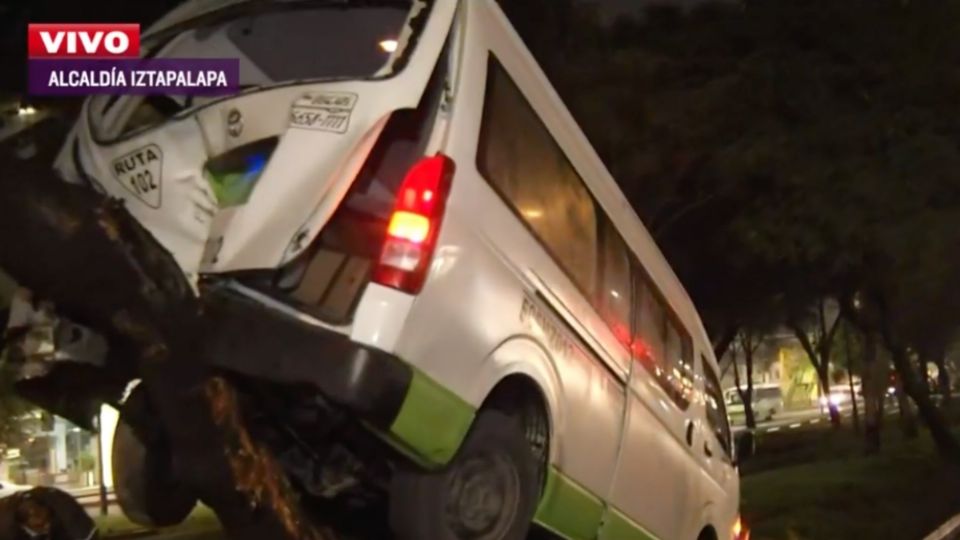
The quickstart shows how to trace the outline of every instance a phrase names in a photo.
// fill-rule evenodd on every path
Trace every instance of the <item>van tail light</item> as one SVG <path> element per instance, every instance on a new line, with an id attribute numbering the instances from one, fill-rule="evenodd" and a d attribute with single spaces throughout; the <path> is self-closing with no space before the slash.
<path id="1" fill-rule="evenodd" d="M 431 261 L 455 167 L 454 162 L 447 156 L 438 153 L 436 156 L 423 158 L 411 167 L 401 184 L 389 223 L 381 255 L 373 273 L 373 282 L 413 294 L 421 290 Z"/>
<path id="2" fill-rule="evenodd" d="M 733 526 L 731 533 L 732 540 L 749 540 L 750 536 L 750 532 L 742 520 L 742 517 L 738 516 Z"/>

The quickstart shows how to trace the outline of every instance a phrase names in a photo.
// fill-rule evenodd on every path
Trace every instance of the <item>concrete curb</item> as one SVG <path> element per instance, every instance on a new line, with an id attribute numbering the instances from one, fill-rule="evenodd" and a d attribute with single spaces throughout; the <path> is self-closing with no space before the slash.
<path id="1" fill-rule="evenodd" d="M 943 524 L 936 530 L 924 538 L 924 540 L 945 540 L 953 538 L 960 532 L 960 513 Z"/>

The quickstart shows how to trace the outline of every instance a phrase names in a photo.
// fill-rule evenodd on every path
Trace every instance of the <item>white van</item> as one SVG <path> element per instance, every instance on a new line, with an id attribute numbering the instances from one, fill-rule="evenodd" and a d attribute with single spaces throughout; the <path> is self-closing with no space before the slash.
<path id="1" fill-rule="evenodd" d="M 159 57 L 240 57 L 243 92 L 228 98 L 99 95 L 88 100 L 58 163 L 62 175 L 124 200 L 129 210 L 174 257 L 196 287 L 211 319 L 210 354 L 221 369 L 275 385 L 280 409 L 299 412 L 277 418 L 314 449 L 276 448 L 306 496 L 326 499 L 389 492 L 391 526 L 400 539 L 523 539 L 532 522 L 564 539 L 743 539 L 738 519 L 738 473 L 714 355 L 694 306 L 643 225 L 495 1 L 275 2 L 209 0 L 188 3 L 160 21 L 143 41 L 144 54 Z M 125 490 L 120 502 L 141 520 L 169 521 L 170 513 L 150 508 L 168 501 L 138 500 L 136 491 Z M 121 459 L 115 478 L 130 478 L 131 459 Z M 370 440 L 388 443 L 372 454 Z"/>

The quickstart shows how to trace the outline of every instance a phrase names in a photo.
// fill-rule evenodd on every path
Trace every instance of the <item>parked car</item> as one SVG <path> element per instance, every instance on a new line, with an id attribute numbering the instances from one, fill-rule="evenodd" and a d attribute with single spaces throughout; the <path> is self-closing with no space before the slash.
<path id="1" fill-rule="evenodd" d="M 859 385 L 855 386 L 852 393 L 849 385 L 843 384 L 832 387 L 828 396 L 821 396 L 818 400 L 820 410 L 822 414 L 828 414 L 830 404 L 838 409 L 852 407 L 854 394 L 858 404 L 862 403 L 863 395 Z"/>
<path id="2" fill-rule="evenodd" d="M 6 480 L 0 480 L 0 498 L 7 497 L 14 494 L 32 489 L 32 486 L 27 486 L 16 484 L 10 481 Z"/>
<path id="3" fill-rule="evenodd" d="M 751 402 L 752 409 L 757 420 L 770 421 L 784 410 L 784 402 L 782 390 L 779 384 L 762 384 L 754 386 Z M 741 418 L 745 416 L 745 407 L 737 388 L 730 388 L 725 393 L 725 399 L 731 416 Z"/>

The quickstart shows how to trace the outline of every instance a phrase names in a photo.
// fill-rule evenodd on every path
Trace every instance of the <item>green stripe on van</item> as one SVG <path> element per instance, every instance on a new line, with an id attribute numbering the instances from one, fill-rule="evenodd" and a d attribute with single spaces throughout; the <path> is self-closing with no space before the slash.
<path id="1" fill-rule="evenodd" d="M 656 540 L 655 536 L 640 525 L 631 520 L 615 508 L 610 508 L 607 514 L 605 515 L 603 524 L 597 537 L 600 540 Z"/>
<path id="2" fill-rule="evenodd" d="M 553 466 L 548 470 L 546 485 L 534 521 L 554 533 L 572 540 L 589 540 L 595 538 L 601 523 L 604 508 L 602 500 L 564 475 Z"/>
<path id="3" fill-rule="evenodd" d="M 471 426 L 476 412 L 472 406 L 419 370 L 414 369 L 409 389 L 399 412 L 390 429 L 391 434 L 430 465 L 444 465 L 454 457 Z"/>

